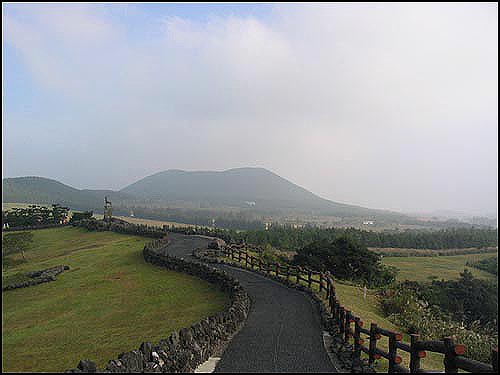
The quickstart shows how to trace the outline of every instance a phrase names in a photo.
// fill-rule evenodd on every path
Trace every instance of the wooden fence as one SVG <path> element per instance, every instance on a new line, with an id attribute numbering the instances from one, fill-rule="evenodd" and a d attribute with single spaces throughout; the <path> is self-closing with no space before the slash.
<path id="1" fill-rule="evenodd" d="M 402 342 L 403 337 L 401 333 L 395 332 L 378 327 L 376 323 L 371 323 L 370 328 L 365 328 L 362 319 L 341 305 L 336 295 L 333 276 L 328 273 L 318 272 L 305 268 L 277 263 L 268 263 L 248 253 L 243 246 L 225 246 L 224 252 L 226 256 L 250 269 L 255 270 L 280 277 L 298 284 L 302 283 L 312 290 L 313 284 L 318 284 L 319 295 L 325 299 L 332 317 L 339 328 L 339 332 L 346 343 L 352 343 L 352 352 L 353 368 L 361 362 L 361 353 L 365 353 L 368 357 L 369 364 L 373 364 L 375 360 L 384 359 L 388 361 L 388 373 L 434 373 L 443 371 L 425 370 L 421 368 L 421 359 L 425 358 L 427 352 L 436 352 L 444 355 L 444 373 L 456 373 L 460 370 L 471 372 L 498 372 L 498 348 L 492 350 L 491 358 L 491 364 L 472 360 L 464 356 L 466 349 L 464 345 L 456 344 L 450 336 L 442 340 L 422 341 L 417 334 L 410 335 L 410 343 Z M 398 355 L 398 351 L 408 352 L 410 357 L 409 368 L 403 365 L 402 357 Z M 384 337 L 388 338 L 388 350 L 383 350 L 377 346 L 378 341 Z"/>

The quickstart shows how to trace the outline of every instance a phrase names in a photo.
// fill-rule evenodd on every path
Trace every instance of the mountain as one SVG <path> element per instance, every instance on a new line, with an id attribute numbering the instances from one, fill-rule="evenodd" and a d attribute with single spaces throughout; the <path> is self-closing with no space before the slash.
<path id="1" fill-rule="evenodd" d="M 157 173 L 142 179 L 124 188 L 120 192 L 151 202 L 167 202 L 180 205 L 187 204 L 198 207 L 214 208 L 218 207 L 251 208 L 262 211 L 272 211 L 295 212 L 336 215 L 341 216 L 358 216 L 390 214 L 386 211 L 366 209 L 358 206 L 343 204 L 324 199 L 264 168 L 237 168 L 224 171 L 195 171 L 169 170 Z"/>
<path id="2" fill-rule="evenodd" d="M 113 201 L 124 201 L 131 198 L 125 194 L 109 190 L 80 190 L 69 186 L 55 180 L 41 177 L 31 176 L 27 177 L 7 178 L 3 179 L 3 202 L 14 203 L 29 203 L 48 204 L 57 203 L 68 206 L 74 209 L 102 211 L 104 197 L 107 196 Z"/>
<path id="3" fill-rule="evenodd" d="M 294 214 L 319 215 L 342 217 L 356 217 L 366 219 L 386 218 L 396 219 L 407 218 L 404 215 L 382 210 L 374 210 L 352 205 L 343 204 L 324 199 L 264 168 L 239 168 L 223 171 L 193 171 L 171 170 L 160 172 L 142 179 L 118 191 L 106 190 L 80 190 L 51 179 L 37 177 L 3 178 L 3 202 L 14 203 L 59 203 L 75 209 L 91 209 L 98 212 L 102 210 L 104 196 L 108 196 L 116 208 L 126 212 L 126 207 L 177 208 L 193 210 L 204 209 L 261 213 L 267 215 L 286 215 L 290 217 Z"/>

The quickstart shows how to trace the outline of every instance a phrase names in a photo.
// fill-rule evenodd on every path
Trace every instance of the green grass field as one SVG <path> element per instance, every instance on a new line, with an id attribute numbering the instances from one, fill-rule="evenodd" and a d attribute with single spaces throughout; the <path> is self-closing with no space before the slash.
<path id="1" fill-rule="evenodd" d="M 467 261 L 475 261 L 494 256 L 498 256 L 498 253 L 487 253 L 483 254 L 472 254 L 452 256 L 424 257 L 384 257 L 382 262 L 386 265 L 393 266 L 398 269 L 397 279 L 400 281 L 408 280 L 415 281 L 430 281 L 433 279 L 458 279 L 460 274 L 464 269 L 468 269 L 475 277 L 485 279 L 495 279 L 494 275 L 476 268 L 466 266 Z"/>
<path id="2" fill-rule="evenodd" d="M 89 232 L 83 229 L 67 227 L 32 231 L 34 238 L 33 247 L 26 252 L 28 261 L 2 271 L 3 281 L 22 276 L 24 272 L 61 264 L 70 265 L 70 270 L 58 275 L 56 281 L 32 287 L 3 292 L 2 325 L 2 347 L 3 371 L 60 371 L 75 367 L 80 359 L 86 358 L 96 361 L 100 367 L 122 352 L 137 348 L 142 341 L 156 342 L 161 338 L 166 338 L 173 331 L 190 325 L 224 308 L 228 301 L 227 296 L 202 280 L 180 273 L 173 272 L 144 263 L 142 256 L 142 247 L 149 239 L 107 232 Z"/>

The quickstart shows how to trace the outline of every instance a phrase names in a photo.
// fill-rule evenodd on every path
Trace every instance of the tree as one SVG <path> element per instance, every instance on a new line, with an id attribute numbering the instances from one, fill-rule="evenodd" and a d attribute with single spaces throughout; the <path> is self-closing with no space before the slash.
<path id="1" fill-rule="evenodd" d="M 471 272 L 466 269 L 460 274 L 459 280 L 449 280 L 433 281 L 431 285 L 425 289 L 424 296 L 432 304 L 437 306 L 453 315 L 456 320 L 463 321 L 470 324 L 475 321 L 479 321 L 481 325 L 492 323 L 498 325 L 498 289 L 497 280 L 496 282 L 474 278 Z"/>
<path id="2" fill-rule="evenodd" d="M 84 212 L 74 212 L 70 220 L 71 223 L 77 222 L 81 220 L 85 220 L 90 219 L 93 217 L 93 212 L 91 211 L 86 211 Z"/>
<path id="3" fill-rule="evenodd" d="M 301 265 L 307 266 L 316 270 L 329 271 L 336 277 L 341 279 L 356 280 L 372 286 L 387 284 L 394 281 L 395 273 L 380 263 L 379 256 L 369 250 L 351 238 L 346 236 L 342 236 L 330 241 L 323 240 L 314 242 L 301 249 L 294 258 L 294 263 Z"/>
<path id="4" fill-rule="evenodd" d="M 15 232 L 11 233 L 8 233 L 3 236 L 2 243 L 2 257 L 14 254 L 20 253 L 23 259 L 26 260 L 25 252 L 29 247 L 33 240 L 33 234 L 30 232 Z"/>

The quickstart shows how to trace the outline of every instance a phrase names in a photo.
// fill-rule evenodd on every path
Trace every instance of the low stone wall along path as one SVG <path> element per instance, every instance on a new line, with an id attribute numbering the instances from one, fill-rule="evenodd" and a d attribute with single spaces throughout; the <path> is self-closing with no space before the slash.
<path id="1" fill-rule="evenodd" d="M 223 270 L 238 279 L 240 283 L 251 298 L 251 308 L 246 322 L 244 326 L 228 345 L 216 367 L 215 372 L 336 372 L 323 345 L 322 331 L 319 314 L 317 307 L 305 293 L 285 286 L 277 282 L 255 273 L 220 263 L 212 266 Z M 172 233 L 168 233 L 170 242 L 164 251 L 170 255 L 190 261 L 199 261 L 190 255 L 195 248 L 207 247 L 211 239 Z"/>

